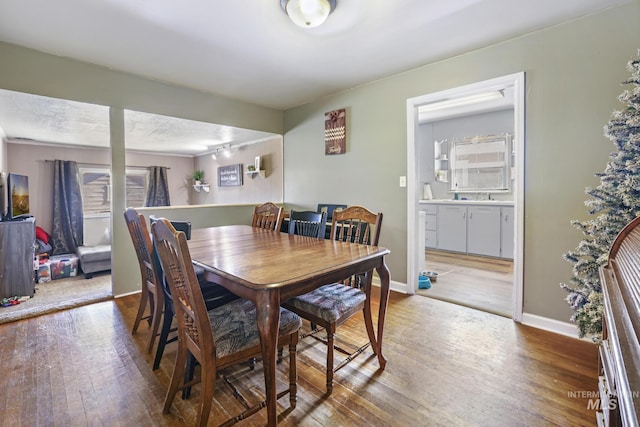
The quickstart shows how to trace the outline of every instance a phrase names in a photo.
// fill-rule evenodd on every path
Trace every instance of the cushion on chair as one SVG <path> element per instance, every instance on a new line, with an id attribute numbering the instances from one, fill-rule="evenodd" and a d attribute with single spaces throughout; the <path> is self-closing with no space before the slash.
<path id="1" fill-rule="evenodd" d="M 260 344 L 259 334 L 256 325 L 256 308 L 253 302 L 243 299 L 239 299 L 209 311 L 208 316 L 212 327 L 216 349 L 216 356 L 220 358 L 228 355 Z M 281 308 L 280 313 L 279 336 L 287 335 L 299 330 L 302 325 L 302 321 L 299 316 L 288 310 Z"/>
<path id="2" fill-rule="evenodd" d="M 337 283 L 335 284 L 325 285 L 308 293 L 292 298 L 286 302 L 291 306 L 297 308 L 321 318 L 329 322 L 334 322 L 342 316 L 346 312 L 366 300 L 366 296 L 364 292 L 359 289 Z"/>

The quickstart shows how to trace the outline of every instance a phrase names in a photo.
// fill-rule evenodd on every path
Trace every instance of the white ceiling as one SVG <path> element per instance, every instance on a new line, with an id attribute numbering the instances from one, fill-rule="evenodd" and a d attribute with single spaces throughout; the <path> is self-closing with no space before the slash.
<path id="1" fill-rule="evenodd" d="M 52 54 L 88 62 L 154 79 L 277 109 L 285 109 L 438 60 L 456 55 L 629 1 L 625 0 L 385 0 L 338 0 L 336 9 L 322 26 L 312 29 L 303 29 L 294 25 L 280 8 L 280 0 L 189 0 L 185 1 L 165 0 L 0 0 L 0 40 Z M 0 125 L 9 137 L 13 132 L 12 115 L 0 110 Z M 57 118 L 40 121 L 57 127 Z M 33 138 L 27 134 L 12 137 Z M 7 103 L 0 101 L 3 111 Z"/>
<path id="2" fill-rule="evenodd" d="M 6 139 L 12 143 L 37 144 L 63 144 L 67 146 L 87 146 L 109 148 L 109 111 L 108 107 L 45 97 L 0 89 L 0 130 L 4 132 Z M 213 151 L 214 147 L 230 143 L 236 146 L 263 141 L 275 135 L 270 133 L 207 123 L 134 111 L 124 110 L 126 149 L 145 152 L 159 152 L 191 156 Z"/>

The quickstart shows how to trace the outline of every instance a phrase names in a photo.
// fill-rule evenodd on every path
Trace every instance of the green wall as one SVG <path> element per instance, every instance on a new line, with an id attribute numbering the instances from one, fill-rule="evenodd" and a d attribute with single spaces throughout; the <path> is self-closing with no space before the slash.
<path id="1" fill-rule="evenodd" d="M 285 199 L 286 203 L 312 207 L 319 201 L 331 203 L 361 204 L 385 214 L 380 244 L 392 250 L 388 260 L 392 280 L 406 283 L 407 235 L 407 189 L 398 187 L 399 176 L 407 174 L 406 99 L 521 71 L 526 72 L 526 112 L 524 262 L 524 312 L 566 322 L 572 313 L 558 284 L 571 277 L 571 265 L 562 258 L 563 253 L 575 247 L 582 237 L 570 224 L 571 219 L 586 219 L 585 187 L 599 184 L 593 173 L 603 170 L 613 146 L 603 135 L 603 128 L 613 110 L 623 107 L 616 99 L 622 90 L 620 83 L 629 76 L 625 66 L 640 47 L 640 1 L 629 4 L 432 64 L 326 98 L 285 112 Z M 323 150 L 323 113 L 339 108 L 347 108 L 347 154 L 338 156 L 325 156 Z"/>

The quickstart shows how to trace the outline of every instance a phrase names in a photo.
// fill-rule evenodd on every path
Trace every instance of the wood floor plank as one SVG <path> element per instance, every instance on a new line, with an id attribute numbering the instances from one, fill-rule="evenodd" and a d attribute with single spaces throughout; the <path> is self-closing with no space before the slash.
<path id="1" fill-rule="evenodd" d="M 425 250 L 425 270 L 439 273 L 437 278 L 429 289 L 418 289 L 417 294 L 478 309 L 507 317 L 512 317 L 514 280 L 513 273 L 513 261 L 509 260 L 433 250 Z"/>
<path id="2" fill-rule="evenodd" d="M 573 398 L 579 391 L 595 392 L 597 383 L 597 347 L 593 344 L 520 325 L 507 318 L 428 298 L 392 293 L 385 328 L 384 351 L 389 363 L 384 371 L 379 370 L 376 357 L 368 350 L 335 374 L 334 393 L 325 397 L 325 350 L 322 343 L 310 339 L 300 342 L 298 349 L 298 401 L 295 409 L 287 414 L 288 398 L 279 399 L 280 424 L 286 426 L 506 426 L 556 425 L 586 426 L 595 425 L 595 412 L 587 408 L 588 398 Z M 175 355 L 175 345 L 168 345 L 160 369 L 151 371 L 154 353 L 147 354 L 148 327 L 144 323 L 134 337 L 131 332 L 139 294 L 0 326 L 0 358 L 4 371 L 0 377 L 2 426 L 97 425 L 122 426 L 181 426 L 194 424 L 200 393 L 200 385 L 194 386 L 190 400 L 176 398 L 168 416 L 161 413 Z M 225 372 L 252 403 L 262 399 L 264 386 L 260 360 L 254 372 L 241 364 Z M 218 379 L 209 425 L 215 425 L 240 410 L 240 405 Z M 360 314 L 338 329 L 338 340 L 342 346 L 366 341 L 366 331 Z M 237 425 L 258 426 L 266 424 L 266 412 L 262 411 Z M 287 356 L 277 368 L 278 389 L 286 388 Z"/>

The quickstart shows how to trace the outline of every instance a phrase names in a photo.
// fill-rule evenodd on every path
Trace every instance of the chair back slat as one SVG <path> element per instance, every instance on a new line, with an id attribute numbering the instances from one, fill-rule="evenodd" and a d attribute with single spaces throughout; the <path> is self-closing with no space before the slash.
<path id="1" fill-rule="evenodd" d="M 271 202 L 268 202 L 255 207 L 253 216 L 252 225 L 254 227 L 279 231 L 282 223 L 284 209 Z"/>
<path id="2" fill-rule="evenodd" d="M 311 237 L 324 238 L 326 223 L 326 212 L 300 211 L 294 211 L 292 210 L 289 217 L 289 228 L 288 230 L 289 234 L 294 234 Z"/>
<path id="3" fill-rule="evenodd" d="M 379 241 L 383 213 L 376 214 L 361 206 L 351 206 L 343 210 L 334 212 L 332 220 L 332 226 L 331 235 L 332 239 L 377 246 Z"/>
<path id="4" fill-rule="evenodd" d="M 185 233 L 181 231 L 176 231 L 169 220 L 160 217 L 152 225 L 152 232 L 162 268 L 173 298 L 173 306 L 178 325 L 179 340 L 183 340 L 194 356 L 199 359 L 202 353 L 215 354 L 214 349 L 213 333 L 211 329 L 203 296 L 193 267 Z"/>
<path id="5" fill-rule="evenodd" d="M 382 213 L 374 213 L 361 206 L 351 206 L 339 211 L 334 211 L 332 220 L 331 239 L 369 245 L 378 245 L 383 215 Z M 374 272 L 370 271 L 365 274 L 359 274 L 346 278 L 341 282 L 352 287 L 362 288 L 371 284 L 373 273 Z"/>
<path id="6" fill-rule="evenodd" d="M 140 268 L 143 283 L 147 285 L 155 286 L 158 282 L 153 266 L 152 255 L 152 244 L 144 216 L 138 213 L 132 208 L 128 208 L 125 212 L 124 217 L 133 243 Z"/>

